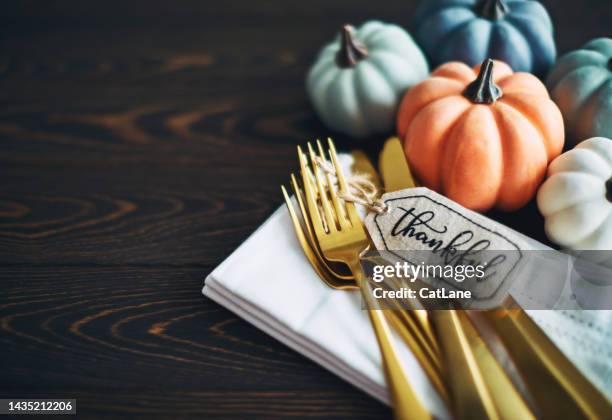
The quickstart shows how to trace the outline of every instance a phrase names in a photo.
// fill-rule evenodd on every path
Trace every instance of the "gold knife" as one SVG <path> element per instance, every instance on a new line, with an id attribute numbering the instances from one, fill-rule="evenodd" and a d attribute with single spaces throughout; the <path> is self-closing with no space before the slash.
<path id="1" fill-rule="evenodd" d="M 385 143 L 379 157 L 379 170 L 383 179 L 384 189 L 387 192 L 391 192 L 409 188 L 413 188 L 417 186 L 407 163 L 402 145 L 397 137 L 391 137 Z M 428 336 L 429 344 L 439 355 L 439 349 L 429 322 L 427 318 L 427 311 L 423 310 L 417 310 L 411 312 L 418 320 L 424 335 Z"/>
<path id="2" fill-rule="evenodd" d="M 480 312 L 466 312 L 469 318 L 476 323 L 476 330 L 483 334 L 483 329 L 490 329 L 485 325 L 481 325 L 480 320 L 488 320 L 493 330 L 499 337 L 488 337 L 492 334 L 476 337 L 486 346 L 477 351 L 479 362 L 484 366 L 497 366 L 493 368 L 483 368 L 483 374 L 488 384 L 501 376 L 492 372 L 502 373 L 501 368 L 512 380 L 513 384 L 521 390 L 516 392 L 528 400 L 528 405 L 532 407 L 537 404 L 538 415 L 546 418 L 567 417 L 612 418 L 612 402 L 604 396 L 550 340 L 547 336 L 535 323 L 513 300 L 509 299 L 503 310 Z M 402 146 L 398 139 L 389 139 L 385 145 L 380 157 L 379 167 L 388 191 L 412 187 L 416 185 L 404 156 Z M 504 399 L 496 398 L 504 395 L 493 391 L 493 398 L 504 407 L 513 406 L 512 401 L 519 401 L 518 396 L 512 392 Z M 511 352 L 495 351 L 500 339 Z M 503 356 L 500 364 L 495 357 L 496 354 Z M 526 395 L 525 388 L 532 394 Z M 505 389 L 505 385 L 499 388 Z"/>
<path id="3" fill-rule="evenodd" d="M 538 406 L 542 418 L 573 418 L 612 419 L 612 402 L 603 395 L 578 369 L 547 336 L 531 318 L 510 299 L 508 305 L 517 308 L 482 312 L 489 321 L 513 356 L 515 363 L 523 375 L 527 386 Z"/>
<path id="4" fill-rule="evenodd" d="M 386 141 L 379 156 L 379 169 L 383 180 L 385 191 L 390 192 L 397 191 L 403 189 L 417 187 L 416 183 L 407 164 L 402 145 L 397 137 L 392 137 Z"/>
<path id="5" fill-rule="evenodd" d="M 394 310 L 386 312 L 393 326 L 400 336 L 413 352 L 421 364 L 436 389 L 444 400 L 448 402 L 448 396 L 447 391 L 442 379 L 442 369 L 439 356 L 439 350 L 431 329 L 425 318 L 426 328 L 422 325 L 424 321 L 413 315 L 417 313 L 424 313 L 426 318 L 426 311 L 417 311 Z M 351 150 L 351 156 L 353 157 L 352 172 L 368 175 L 371 182 L 380 190 L 383 188 L 378 173 L 374 167 L 366 154 L 359 150 Z"/>
<path id="6" fill-rule="evenodd" d="M 432 311 L 431 320 L 438 328 L 438 334 L 444 334 L 443 340 L 446 345 L 441 348 L 448 371 L 453 368 L 453 375 L 449 375 L 450 388 L 453 395 L 455 410 L 459 416 L 478 414 L 490 417 L 510 418 L 534 418 L 528 405 L 513 383 L 462 312 L 463 311 Z M 416 183 L 411 173 L 400 141 L 396 138 L 391 138 L 386 141 L 379 158 L 379 168 L 382 175 L 385 188 L 388 192 L 415 187 Z M 426 311 L 419 311 L 423 320 L 429 325 Z M 473 401 L 477 395 L 480 401 Z"/>

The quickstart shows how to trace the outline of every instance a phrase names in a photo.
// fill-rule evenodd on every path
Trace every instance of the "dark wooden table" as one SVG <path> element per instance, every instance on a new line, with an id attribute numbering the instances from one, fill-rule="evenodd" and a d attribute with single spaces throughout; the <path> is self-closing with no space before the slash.
<path id="1" fill-rule="evenodd" d="M 414 1 L 225 1 L 216 3 L 192 1 L 122 1 L 84 2 L 73 0 L 5 4 L 0 19 L 0 396 L 78 398 L 78 414 L 89 417 L 252 417 L 389 418 L 390 410 L 203 297 L 200 292 L 205 276 L 228 255 L 281 203 L 279 186 L 296 166 L 294 145 L 327 132 L 313 114 L 305 96 L 303 77 L 317 50 L 341 24 L 375 18 L 408 24 Z M 611 36 L 612 8 L 609 0 L 570 1 L 548 0 L 561 52 L 577 47 L 595 36 Z M 364 146 L 373 153 L 380 143 L 370 139 Z M 531 234 L 542 238 L 541 226 L 536 223 Z M 341 136 L 337 140 L 346 148 L 352 144 Z M 504 216 L 511 225 L 516 217 Z"/>

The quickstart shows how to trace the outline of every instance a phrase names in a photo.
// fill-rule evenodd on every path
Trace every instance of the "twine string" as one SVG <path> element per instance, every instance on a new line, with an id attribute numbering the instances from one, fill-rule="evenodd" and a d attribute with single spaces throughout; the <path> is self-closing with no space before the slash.
<path id="1" fill-rule="evenodd" d="M 386 213 L 389 209 L 388 205 L 379 199 L 379 192 L 375 185 L 370 179 L 368 175 L 358 173 L 349 175 L 346 180 L 348 187 L 348 191 L 339 191 L 339 197 L 345 201 L 361 205 L 369 211 L 379 214 Z M 328 161 L 316 155 L 318 167 L 325 173 L 331 176 L 337 185 L 338 181 L 336 170 L 333 165 Z"/>

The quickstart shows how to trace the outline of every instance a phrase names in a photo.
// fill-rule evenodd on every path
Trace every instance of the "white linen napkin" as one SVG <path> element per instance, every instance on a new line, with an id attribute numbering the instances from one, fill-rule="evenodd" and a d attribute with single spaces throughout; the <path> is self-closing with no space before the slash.
<path id="1" fill-rule="evenodd" d="M 282 206 L 233 253 L 206 278 L 203 294 L 207 296 L 293 349 L 306 356 L 365 392 L 385 403 L 389 404 L 389 396 L 386 389 L 377 342 L 366 312 L 361 309 L 359 292 L 332 290 L 319 279 L 304 255 L 297 240 L 286 207 Z M 612 317 L 608 311 L 590 311 L 595 313 L 568 311 L 528 311 L 534 319 L 577 366 L 610 397 L 612 389 Z M 401 340 L 396 340 L 401 349 L 403 359 L 412 384 L 424 404 L 436 418 L 448 418 L 449 414 L 419 364 Z M 344 166 L 350 166 L 350 156 L 341 156 Z M 547 248 L 536 242 L 534 248 Z"/>
<path id="2" fill-rule="evenodd" d="M 228 258 L 206 278 L 204 294 L 290 347 L 303 354 L 362 390 L 383 402 L 389 403 L 389 397 L 386 390 L 377 343 L 366 312 L 361 309 L 359 292 L 332 290 L 320 280 L 303 254 L 292 228 L 291 221 L 285 207 L 277 210 L 259 229 Z M 449 418 L 444 406 L 422 370 L 408 349 L 397 340 L 416 392 L 430 411 L 440 418 Z"/>

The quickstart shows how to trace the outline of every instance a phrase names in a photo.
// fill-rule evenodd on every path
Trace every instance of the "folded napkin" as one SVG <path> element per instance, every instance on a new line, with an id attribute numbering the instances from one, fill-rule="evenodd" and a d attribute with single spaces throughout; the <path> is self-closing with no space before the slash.
<path id="1" fill-rule="evenodd" d="M 224 306 L 260 329 L 384 403 L 389 403 L 377 342 L 366 311 L 361 310 L 359 291 L 333 291 L 321 281 L 311 267 L 297 240 L 286 207 L 282 206 L 231 255 L 206 278 L 203 294 Z M 612 317 L 608 311 L 528 311 L 551 338 L 584 373 L 592 381 L 611 397 L 612 393 Z M 448 418 L 449 414 L 420 366 L 409 350 L 400 340 L 396 340 L 412 384 L 424 404 L 436 418 Z M 343 166 L 350 166 L 350 157 L 342 155 Z M 533 247 L 546 248 L 537 242 Z"/>

